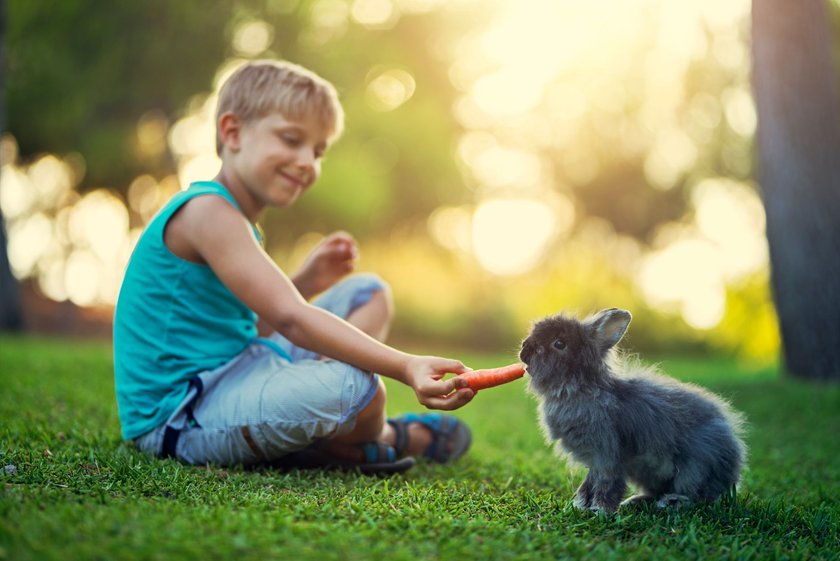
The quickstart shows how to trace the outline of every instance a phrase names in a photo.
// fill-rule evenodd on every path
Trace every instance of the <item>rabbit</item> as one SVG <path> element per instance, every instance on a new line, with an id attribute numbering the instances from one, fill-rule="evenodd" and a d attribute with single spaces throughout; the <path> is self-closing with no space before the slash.
<path id="1" fill-rule="evenodd" d="M 744 418 L 723 400 L 702 388 L 660 375 L 654 369 L 616 360 L 612 349 L 624 335 L 631 320 L 631 313 L 611 307 L 581 321 L 563 314 L 548 317 L 536 323 L 522 345 L 519 357 L 527 367 L 528 390 L 538 398 L 543 431 L 548 442 L 559 441 L 558 452 L 565 451 L 575 461 L 588 467 L 588 474 L 575 493 L 573 504 L 581 510 L 614 512 L 620 506 L 654 501 L 661 507 L 713 501 L 737 485 L 746 457 L 746 448 L 742 438 Z M 622 502 L 628 480 L 638 488 L 639 494 Z"/>

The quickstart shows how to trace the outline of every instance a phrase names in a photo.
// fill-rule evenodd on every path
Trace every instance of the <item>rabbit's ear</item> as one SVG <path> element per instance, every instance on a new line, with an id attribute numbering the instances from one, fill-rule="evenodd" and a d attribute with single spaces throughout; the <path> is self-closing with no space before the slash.
<path id="1" fill-rule="evenodd" d="M 618 343 L 626 332 L 632 317 L 629 311 L 615 308 L 611 308 L 603 310 L 591 318 L 586 322 L 602 350 L 606 350 L 612 347 Z"/>

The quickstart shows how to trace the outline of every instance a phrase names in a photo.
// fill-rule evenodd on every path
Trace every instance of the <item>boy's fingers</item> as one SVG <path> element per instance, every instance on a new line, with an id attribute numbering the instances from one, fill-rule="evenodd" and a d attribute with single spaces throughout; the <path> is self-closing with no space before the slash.
<path id="1" fill-rule="evenodd" d="M 456 360 L 452 360 L 450 364 L 447 368 L 447 371 L 452 373 L 459 374 L 471 370 L 461 362 Z"/>
<path id="2" fill-rule="evenodd" d="M 424 405 L 432 409 L 447 410 L 453 410 L 461 407 L 470 401 L 471 401 L 475 394 L 473 390 L 467 389 L 463 389 L 449 395 L 430 398 L 425 400 Z"/>
<path id="3" fill-rule="evenodd" d="M 458 376 L 457 376 L 444 380 L 438 380 L 430 383 L 428 389 L 424 392 L 428 395 L 438 395 L 447 396 L 457 389 L 464 388 L 468 386 L 467 382 Z"/>

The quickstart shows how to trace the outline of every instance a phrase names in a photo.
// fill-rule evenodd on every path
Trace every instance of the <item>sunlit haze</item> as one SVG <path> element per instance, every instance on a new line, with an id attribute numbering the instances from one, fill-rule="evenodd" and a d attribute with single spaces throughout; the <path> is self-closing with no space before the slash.
<path id="1" fill-rule="evenodd" d="M 728 284 L 767 268 L 763 209 L 752 184 L 743 179 L 717 176 L 700 161 L 702 143 L 712 142 L 712 131 L 724 120 L 736 134 L 749 139 L 756 130 L 756 115 L 749 89 L 749 55 L 743 31 L 749 12 L 749 0 L 603 0 L 588 2 L 548 0 L 486 2 L 492 16 L 484 27 L 465 29 L 443 49 L 450 60 L 448 76 L 459 94 L 451 113 L 463 129 L 454 153 L 474 197 L 470 203 L 434 211 L 427 222 L 430 237 L 448 250 L 467 257 L 489 274 L 510 278 L 541 270 L 588 221 L 571 189 L 585 186 L 597 176 L 606 157 L 642 160 L 646 184 L 665 193 L 689 177 L 690 209 L 686 215 L 661 229 L 629 267 L 639 291 L 651 306 L 679 312 L 687 323 L 698 329 L 714 328 L 725 314 Z M 136 178 L 128 190 L 126 203 L 103 188 L 79 195 L 73 190 L 79 178 L 71 162 L 48 155 L 25 167 L 15 163 L 13 138 L 4 139 L 0 203 L 8 224 L 10 261 L 18 278 L 35 277 L 46 296 L 83 305 L 115 303 L 121 274 L 140 229 L 129 229 L 128 207 L 146 222 L 178 188 L 215 175 L 220 163 L 214 151 L 213 113 L 217 96 L 210 92 L 194 99 L 185 115 L 171 124 L 159 113 L 144 115 L 137 123 L 137 150 L 158 154 L 168 146 L 177 161 L 177 176 L 157 180 L 147 175 Z M 448 9 L 446 2 L 411 0 L 330 0 L 316 3 L 312 9 L 313 28 L 303 40 L 322 45 L 351 24 L 375 30 L 391 28 L 402 14 Z M 419 86 L 411 68 L 383 64 L 360 71 L 359 86 L 371 112 L 388 112 L 410 103 Z M 232 49 L 238 58 L 226 61 L 218 70 L 217 85 L 240 63 L 265 52 L 278 31 L 257 17 L 241 21 L 232 34 Z M 711 55 L 717 64 L 739 77 L 715 96 L 702 91 L 686 102 L 686 84 L 693 62 Z M 728 167 L 738 170 L 749 157 L 731 152 Z M 66 205 L 54 220 L 48 217 L 51 205 Z"/>

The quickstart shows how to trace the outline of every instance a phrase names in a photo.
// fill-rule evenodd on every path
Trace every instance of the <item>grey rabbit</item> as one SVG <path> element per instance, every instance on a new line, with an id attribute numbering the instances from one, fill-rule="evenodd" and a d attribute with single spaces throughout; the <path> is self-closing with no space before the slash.
<path id="1" fill-rule="evenodd" d="M 720 398 L 702 388 L 660 375 L 653 369 L 618 361 L 612 350 L 623 336 L 631 320 L 631 313 L 612 307 L 582 321 L 563 315 L 550 316 L 536 323 L 522 344 L 520 358 L 527 366 L 529 389 L 540 401 L 540 415 L 547 441 L 556 441 L 576 461 L 589 468 L 587 476 L 575 493 L 574 505 L 581 509 L 615 511 L 620 505 L 654 501 L 659 507 L 715 500 L 736 485 L 745 462 L 746 448 L 741 438 L 744 418 Z M 627 479 L 636 486 L 640 494 L 621 502 L 627 488 Z"/>

